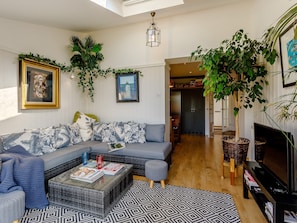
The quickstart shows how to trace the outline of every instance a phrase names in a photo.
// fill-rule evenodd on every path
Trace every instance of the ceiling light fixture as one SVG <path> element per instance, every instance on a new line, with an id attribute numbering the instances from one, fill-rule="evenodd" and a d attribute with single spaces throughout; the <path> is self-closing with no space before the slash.
<path id="1" fill-rule="evenodd" d="M 152 22 L 150 26 L 147 30 L 146 35 L 146 45 L 152 47 L 156 47 L 160 45 L 161 41 L 161 32 L 160 30 L 156 25 L 154 21 L 154 17 L 156 13 L 155 12 L 151 12 L 152 20 Z"/>

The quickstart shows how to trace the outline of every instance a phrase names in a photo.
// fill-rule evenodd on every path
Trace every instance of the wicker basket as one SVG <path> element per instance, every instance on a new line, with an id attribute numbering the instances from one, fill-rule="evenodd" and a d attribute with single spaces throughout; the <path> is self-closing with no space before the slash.
<path id="1" fill-rule="evenodd" d="M 229 162 L 230 162 L 230 158 L 234 158 L 236 166 L 241 165 L 246 159 L 249 146 L 250 140 L 244 138 L 240 138 L 240 143 L 238 143 L 234 142 L 234 136 L 226 136 L 222 138 L 223 147 L 224 157 L 224 161 Z"/>

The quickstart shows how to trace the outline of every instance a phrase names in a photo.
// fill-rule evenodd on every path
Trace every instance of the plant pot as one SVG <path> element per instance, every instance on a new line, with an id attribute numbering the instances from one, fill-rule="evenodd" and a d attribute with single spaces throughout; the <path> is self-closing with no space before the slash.
<path id="1" fill-rule="evenodd" d="M 222 138 L 223 147 L 224 157 L 224 161 L 229 162 L 230 162 L 230 158 L 234 158 L 235 164 L 235 166 L 241 165 L 246 159 L 249 146 L 250 140 L 245 138 L 239 138 L 241 139 L 237 142 L 234 141 L 234 136 L 226 136 Z"/>

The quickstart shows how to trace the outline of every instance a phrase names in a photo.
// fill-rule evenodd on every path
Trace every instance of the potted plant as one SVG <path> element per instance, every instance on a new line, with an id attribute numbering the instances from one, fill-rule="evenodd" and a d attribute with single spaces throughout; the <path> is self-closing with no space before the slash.
<path id="1" fill-rule="evenodd" d="M 199 45 L 196 50 L 191 53 L 191 58 L 197 60 L 201 60 L 201 64 L 200 69 L 206 70 L 206 74 L 203 80 L 204 88 L 204 96 L 212 92 L 214 99 L 218 100 L 225 99 L 229 96 L 233 98 L 234 102 L 233 112 L 235 117 L 235 137 L 227 137 L 223 139 L 223 146 L 234 147 L 233 151 L 243 151 L 243 153 L 239 153 L 235 165 L 241 164 L 246 158 L 249 141 L 250 140 L 240 137 L 239 114 L 240 109 L 245 108 L 252 108 L 254 102 L 263 103 L 267 101 L 263 98 L 262 90 L 264 85 L 269 84 L 265 79 L 267 72 L 264 64 L 258 64 L 257 59 L 262 55 L 268 63 L 273 64 L 277 55 L 277 54 L 274 50 L 268 53 L 264 48 L 265 44 L 259 41 L 250 39 L 242 29 L 235 32 L 231 39 L 225 40 L 216 48 L 205 50 Z"/>

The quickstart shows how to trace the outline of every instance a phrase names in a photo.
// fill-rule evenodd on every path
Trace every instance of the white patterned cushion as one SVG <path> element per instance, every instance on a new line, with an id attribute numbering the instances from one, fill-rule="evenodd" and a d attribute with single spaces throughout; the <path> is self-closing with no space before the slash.
<path id="1" fill-rule="evenodd" d="M 52 152 L 56 150 L 55 142 L 56 140 L 55 129 L 56 128 L 52 126 L 50 127 L 40 129 L 39 138 L 40 140 L 40 144 L 42 151 L 44 154 Z"/>
<path id="2" fill-rule="evenodd" d="M 14 133 L 2 136 L 4 150 L 7 150 L 17 145 L 19 145 L 21 146 L 27 151 L 33 155 L 38 156 L 43 154 L 39 142 L 39 131 L 37 130 L 26 130 L 26 131 L 18 133 Z"/>
<path id="3" fill-rule="evenodd" d="M 70 146 L 72 145 L 71 140 L 70 134 L 68 128 L 64 125 L 60 125 L 60 126 L 55 128 L 55 136 L 56 140 L 55 145 L 56 149 L 62 148 L 65 147 Z"/>
<path id="4" fill-rule="evenodd" d="M 96 120 L 89 117 L 82 113 L 80 113 L 80 115 L 75 123 L 77 123 L 79 125 L 80 129 L 80 134 L 83 140 L 83 141 L 87 141 L 92 139 L 93 135 L 93 129 L 92 125 L 95 121 Z"/>

